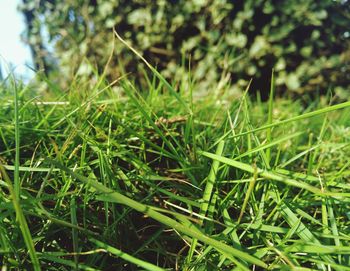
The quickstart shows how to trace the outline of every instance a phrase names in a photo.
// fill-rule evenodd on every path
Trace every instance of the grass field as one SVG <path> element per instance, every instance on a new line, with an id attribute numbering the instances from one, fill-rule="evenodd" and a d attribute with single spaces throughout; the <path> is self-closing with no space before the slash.
<path id="1" fill-rule="evenodd" d="M 76 79 L 67 90 L 61 90 L 53 83 L 46 81 L 47 91 L 39 93 L 34 85 L 13 84 L 10 79 L 0 86 L 0 170 L 0 255 L 2 270 L 340 270 L 350 270 L 350 171 L 349 167 L 350 135 L 350 102 L 335 103 L 321 96 L 308 101 L 273 98 L 266 102 L 251 99 L 249 88 L 239 97 L 232 97 L 223 90 L 213 91 L 210 96 L 193 99 L 191 82 L 181 82 L 174 87 L 157 76 L 148 80 L 148 87 L 141 92 L 126 77 L 108 86 L 101 77 L 95 84 Z"/>

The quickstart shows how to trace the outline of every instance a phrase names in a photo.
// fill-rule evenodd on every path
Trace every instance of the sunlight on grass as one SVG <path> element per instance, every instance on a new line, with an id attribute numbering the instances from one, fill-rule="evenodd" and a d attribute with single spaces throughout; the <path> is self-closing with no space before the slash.
<path id="1" fill-rule="evenodd" d="M 1 84 L 0 140 L 1 188 L 0 252 L 3 266 L 7 268 L 54 270 L 63 266 L 69 270 L 105 270 L 109 268 L 131 270 L 141 268 L 150 270 L 349 270 L 350 258 L 349 244 L 350 192 L 348 167 L 350 102 L 328 105 L 304 107 L 297 101 L 270 99 L 267 103 L 250 99 L 248 88 L 240 99 L 231 101 L 225 106 L 209 96 L 193 101 L 191 91 L 184 89 L 178 91 L 156 74 L 148 79 L 150 91 L 142 92 L 124 76 L 110 84 L 101 79 L 89 89 L 80 89 L 78 83 L 72 82 L 72 91 L 65 93 L 57 91 L 59 87 L 45 79 L 50 87 L 57 89 L 42 96 L 19 83 L 15 92 L 12 84 Z M 271 96 L 275 92 L 271 83 Z"/>

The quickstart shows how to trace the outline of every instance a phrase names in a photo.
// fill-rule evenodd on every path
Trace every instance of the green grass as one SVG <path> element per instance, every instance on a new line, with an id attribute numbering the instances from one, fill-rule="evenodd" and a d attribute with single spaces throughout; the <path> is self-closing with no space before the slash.
<path id="1" fill-rule="evenodd" d="M 233 98 L 228 92 L 216 90 L 210 96 L 195 99 L 192 95 L 191 82 L 176 82 L 170 85 L 159 73 L 152 78 L 147 78 L 148 85 L 142 92 L 125 77 L 108 85 L 101 75 L 94 83 L 77 77 L 65 91 L 46 79 L 28 86 L 4 81 L 0 87 L 0 198 L 0 251 L 1 267 L 10 270 L 271 270 L 350 270 L 350 184 L 349 156 L 350 146 L 350 102 L 331 104 L 322 97 L 306 106 L 299 100 L 273 98 L 274 90 L 273 79 L 271 86 L 271 97 L 268 102 L 253 101 L 248 89 L 239 97 Z M 46 86 L 46 92 L 37 93 L 39 83 Z"/>

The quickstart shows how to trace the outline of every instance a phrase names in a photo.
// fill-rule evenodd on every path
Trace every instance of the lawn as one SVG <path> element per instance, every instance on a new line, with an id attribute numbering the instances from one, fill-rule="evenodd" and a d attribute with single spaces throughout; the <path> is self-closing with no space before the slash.
<path id="1" fill-rule="evenodd" d="M 188 81 L 171 84 L 154 71 L 155 76 L 147 79 L 147 87 L 140 89 L 126 76 L 108 84 L 103 76 L 96 77 L 95 83 L 77 78 L 64 90 L 50 80 L 40 79 L 46 87 L 42 92 L 38 91 L 38 83 L 25 85 L 9 79 L 0 85 L 0 170 L 0 257 L 3 270 L 342 270 L 350 270 L 350 172 L 349 168 L 350 132 L 350 103 L 319 96 L 308 99 L 273 98 L 274 90 L 272 85 L 269 100 L 265 102 L 249 92 L 249 85 L 239 97 L 233 96 L 223 88 L 213 91 L 209 96 L 195 97 L 192 92 L 194 82 Z"/>

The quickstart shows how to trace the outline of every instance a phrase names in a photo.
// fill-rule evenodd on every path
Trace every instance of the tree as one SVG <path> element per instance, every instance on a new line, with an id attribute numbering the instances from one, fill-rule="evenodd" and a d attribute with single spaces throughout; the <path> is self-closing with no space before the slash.
<path id="1" fill-rule="evenodd" d="M 318 90 L 325 91 L 331 86 L 343 93 L 350 83 L 350 34 L 348 28 L 350 24 L 350 6 L 347 0 L 325 0 L 321 1 L 301 0 L 264 1 L 260 0 L 235 1 L 225 0 L 171 0 L 143 1 L 139 0 L 69 1 L 50 1 L 40 1 L 35 10 L 34 22 L 28 25 L 28 40 L 41 34 L 38 30 L 41 19 L 47 29 L 51 43 L 55 46 L 55 53 L 59 61 L 60 72 L 64 72 L 67 76 L 77 71 L 93 72 L 90 65 L 99 71 L 103 70 L 113 46 L 112 30 L 113 26 L 134 47 L 139 51 L 168 78 L 176 80 L 187 75 L 187 62 L 191 62 L 193 80 L 198 80 L 200 89 L 211 89 L 221 83 L 232 81 L 234 90 L 241 89 L 253 78 L 252 88 L 267 93 L 271 69 L 275 69 L 276 83 L 280 91 L 291 91 L 301 93 Z M 132 53 L 116 41 L 113 58 L 108 71 L 108 77 L 114 78 L 125 71 L 141 74 L 142 65 Z M 24 13 L 35 4 L 36 0 L 25 0 Z M 45 58 L 37 45 L 36 56 Z M 85 58 L 87 62 L 80 62 Z"/>

